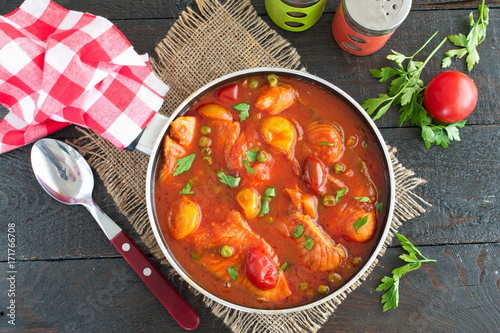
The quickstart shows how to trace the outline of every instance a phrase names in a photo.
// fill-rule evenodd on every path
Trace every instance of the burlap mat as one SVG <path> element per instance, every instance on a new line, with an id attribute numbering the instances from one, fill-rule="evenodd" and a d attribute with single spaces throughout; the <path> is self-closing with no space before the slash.
<path id="1" fill-rule="evenodd" d="M 174 24 L 163 41 L 156 48 L 158 61 L 151 63 L 157 74 L 171 87 L 161 111 L 162 113 L 169 114 L 196 89 L 218 77 L 242 69 L 258 67 L 279 67 L 304 70 L 300 62 L 300 58 L 295 49 L 266 24 L 258 15 L 248 0 L 227 0 L 222 4 L 217 0 L 197 0 L 198 11 L 187 9 Z M 168 265 L 156 242 L 149 224 L 145 199 L 145 182 L 148 157 L 136 152 L 120 151 L 94 133 L 83 129 L 83 136 L 74 143 L 103 181 L 109 193 L 116 203 L 120 211 L 125 215 L 154 255 Z M 205 297 L 205 304 L 235 332 L 316 332 L 348 294 L 359 285 L 361 281 L 335 299 L 309 310 L 295 313 L 274 315 L 251 314 L 231 309 L 214 302 Z M 391 149 L 392 160 L 395 171 L 397 192 L 395 212 L 391 232 L 385 244 L 387 247 L 401 223 L 425 212 L 423 205 L 428 204 L 413 193 L 414 188 L 426 181 L 415 177 L 413 173 L 400 164 L 394 155 L 396 149 Z M 364 276 L 369 274 L 375 265 L 376 261 Z"/>

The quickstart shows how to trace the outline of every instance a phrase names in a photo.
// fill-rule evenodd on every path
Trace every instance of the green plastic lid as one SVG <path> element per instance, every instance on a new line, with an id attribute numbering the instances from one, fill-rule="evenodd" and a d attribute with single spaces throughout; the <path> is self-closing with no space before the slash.
<path id="1" fill-rule="evenodd" d="M 265 5 L 267 13 L 274 23 L 283 29 L 297 32 L 306 30 L 313 26 L 319 19 L 324 11 L 326 0 L 265 0 Z"/>

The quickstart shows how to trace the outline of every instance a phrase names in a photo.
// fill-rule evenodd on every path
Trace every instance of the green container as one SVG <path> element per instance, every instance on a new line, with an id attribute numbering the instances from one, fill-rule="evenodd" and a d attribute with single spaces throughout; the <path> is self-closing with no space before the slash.
<path id="1" fill-rule="evenodd" d="M 313 26 L 320 18 L 325 8 L 326 0 L 265 0 L 265 4 L 266 10 L 269 16 L 276 25 L 285 30 L 297 32 L 306 30 Z"/>

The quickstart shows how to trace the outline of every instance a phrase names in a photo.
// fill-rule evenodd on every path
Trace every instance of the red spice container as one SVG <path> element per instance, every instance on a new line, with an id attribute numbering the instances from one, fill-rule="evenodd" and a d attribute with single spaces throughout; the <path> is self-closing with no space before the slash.
<path id="1" fill-rule="evenodd" d="M 411 8 L 412 0 L 342 0 L 334 16 L 332 23 L 332 30 L 335 40 L 342 49 L 354 55 L 363 56 L 371 54 L 381 49 L 396 29 L 406 18 Z"/>

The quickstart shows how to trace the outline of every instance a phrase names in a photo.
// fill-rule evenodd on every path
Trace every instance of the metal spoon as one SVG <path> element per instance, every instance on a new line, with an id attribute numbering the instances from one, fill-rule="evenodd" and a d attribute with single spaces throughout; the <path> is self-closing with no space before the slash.
<path id="1" fill-rule="evenodd" d="M 199 316 L 180 294 L 171 285 L 161 273 L 149 260 L 121 228 L 98 207 L 92 198 L 92 192 L 94 185 L 94 180 L 92 170 L 84 158 L 72 147 L 60 141 L 52 139 L 41 139 L 34 144 L 31 153 L 32 168 L 39 183 L 53 198 L 63 203 L 72 205 L 81 204 L 88 209 L 100 226 L 110 241 L 178 323 L 183 329 L 192 330 L 199 326 Z"/>

